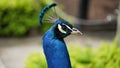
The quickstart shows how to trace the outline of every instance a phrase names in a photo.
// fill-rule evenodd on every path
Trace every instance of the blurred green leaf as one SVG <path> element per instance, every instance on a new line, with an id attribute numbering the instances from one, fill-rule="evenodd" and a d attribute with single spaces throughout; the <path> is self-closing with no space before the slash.
<path id="1" fill-rule="evenodd" d="M 43 7 L 51 3 L 52 2 L 54 1 L 52 0 L 47 1 L 45 0 L 9 0 L 11 1 L 7 0 L 1 0 L 0 3 L 0 36 L 13 36 L 17 37 L 26 35 L 28 31 L 29 32 L 31 29 L 42 30 L 39 32 L 43 32 L 51 25 L 48 25 L 44 27 L 43 27 L 40 29 L 38 29 L 39 26 L 38 21 L 38 17 L 39 13 Z"/>

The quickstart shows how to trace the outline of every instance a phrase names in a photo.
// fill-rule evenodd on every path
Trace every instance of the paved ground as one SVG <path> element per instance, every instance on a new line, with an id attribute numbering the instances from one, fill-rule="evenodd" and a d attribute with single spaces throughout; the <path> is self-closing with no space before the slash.
<path id="1" fill-rule="evenodd" d="M 17 39 L 9 38 L 11 39 L 6 38 L 2 38 L 0 41 L 0 55 L 2 62 L 5 66 L 7 68 L 24 68 L 24 61 L 28 54 L 34 51 L 40 51 L 41 49 L 41 45 L 40 47 L 41 43 L 40 39 L 42 38 L 39 37 L 33 37 L 31 38 L 27 38 Z"/>
<path id="2" fill-rule="evenodd" d="M 24 68 L 24 62 L 25 58 L 29 55 L 28 54 L 34 51 L 42 51 L 41 44 L 41 37 L 39 36 L 34 36 L 36 37 L 20 38 L 0 38 L 0 66 L 4 65 L 5 67 L 2 68 L 6 68 Z M 66 38 L 65 40 L 67 44 L 68 45 L 77 46 L 75 45 L 80 45 L 84 47 L 85 47 L 85 44 L 91 44 L 93 48 L 95 48 L 99 46 L 100 41 L 102 41 L 111 42 L 115 34 L 115 32 L 102 32 L 100 33 L 96 32 L 94 33 L 84 33 L 84 35 L 83 36 L 77 35 L 72 35 Z M 0 67 L 1 68 L 3 67 Z"/>
<path id="3" fill-rule="evenodd" d="M 0 58 L 0 68 L 5 68 L 5 66 Z"/>

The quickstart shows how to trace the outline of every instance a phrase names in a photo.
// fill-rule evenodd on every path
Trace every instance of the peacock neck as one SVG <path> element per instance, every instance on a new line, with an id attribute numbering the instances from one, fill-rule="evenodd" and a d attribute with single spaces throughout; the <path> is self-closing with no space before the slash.
<path id="1" fill-rule="evenodd" d="M 65 43 L 63 39 L 62 38 L 60 39 L 54 36 L 56 35 L 54 34 L 53 30 L 50 29 L 48 32 L 46 32 L 43 38 L 43 45 L 44 51 L 46 58 L 48 66 L 48 68 L 71 68 L 71 65 L 69 56 L 67 48 Z"/>

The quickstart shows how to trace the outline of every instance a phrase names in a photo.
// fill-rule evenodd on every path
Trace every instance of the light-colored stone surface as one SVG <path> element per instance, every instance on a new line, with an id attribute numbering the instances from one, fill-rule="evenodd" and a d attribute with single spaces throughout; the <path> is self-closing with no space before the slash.
<path id="1" fill-rule="evenodd" d="M 0 58 L 0 68 L 5 68 L 5 66 Z"/>
<path id="2" fill-rule="evenodd" d="M 34 38 L 20 39 L 1 39 L 0 42 L 0 56 L 2 60 L 3 61 L 6 68 L 24 68 L 24 62 L 29 53 L 36 51 L 41 51 L 42 50 L 40 45 L 41 45 L 40 39 L 42 38 L 38 37 L 40 38 L 35 37 Z"/>

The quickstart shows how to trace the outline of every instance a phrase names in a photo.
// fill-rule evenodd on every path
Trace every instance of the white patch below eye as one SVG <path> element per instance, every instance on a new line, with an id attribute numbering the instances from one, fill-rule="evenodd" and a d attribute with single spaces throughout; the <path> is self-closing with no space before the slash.
<path id="1" fill-rule="evenodd" d="M 63 30 L 61 25 L 59 24 L 58 23 L 58 28 L 60 32 L 66 34 L 67 32 Z"/>

